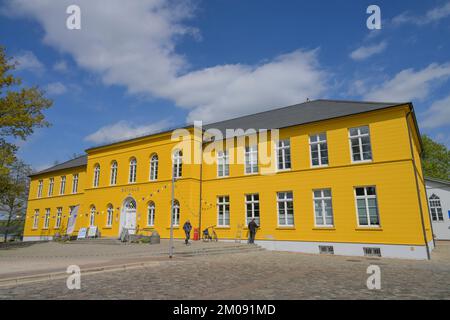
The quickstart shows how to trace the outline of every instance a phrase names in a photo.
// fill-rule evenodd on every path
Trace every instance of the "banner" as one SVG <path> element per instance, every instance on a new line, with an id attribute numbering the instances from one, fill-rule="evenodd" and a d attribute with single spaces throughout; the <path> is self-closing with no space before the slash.
<path id="1" fill-rule="evenodd" d="M 73 207 L 72 208 L 68 222 L 67 230 L 66 234 L 69 235 L 73 233 L 75 226 L 78 213 L 79 205 Z"/>

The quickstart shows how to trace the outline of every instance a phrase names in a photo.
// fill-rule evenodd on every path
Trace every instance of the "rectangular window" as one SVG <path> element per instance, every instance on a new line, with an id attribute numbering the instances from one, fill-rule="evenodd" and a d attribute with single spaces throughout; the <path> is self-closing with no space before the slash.
<path id="1" fill-rule="evenodd" d="M 218 220 L 218 226 L 229 226 L 230 221 L 230 217 L 229 206 L 230 206 L 229 201 L 229 196 L 220 196 L 218 197 L 217 198 Z"/>
<path id="2" fill-rule="evenodd" d="M 33 219 L 33 229 L 37 229 L 38 228 L 39 220 L 39 209 L 35 209 Z"/>
<path id="3" fill-rule="evenodd" d="M 218 151 L 217 161 L 218 167 L 218 177 L 225 177 L 229 176 L 229 155 L 228 151 Z"/>
<path id="4" fill-rule="evenodd" d="M 294 221 L 293 198 L 293 193 L 291 192 L 278 192 L 277 195 L 278 218 L 278 222 L 279 226 L 294 226 Z"/>
<path id="5" fill-rule="evenodd" d="M 42 197 L 43 184 L 43 180 L 39 180 L 38 183 L 37 197 L 39 198 Z"/>
<path id="6" fill-rule="evenodd" d="M 319 253 L 322 254 L 334 254 L 334 247 L 332 246 L 327 246 L 319 245 Z"/>
<path id="7" fill-rule="evenodd" d="M 60 189 L 60 195 L 63 195 L 65 192 L 65 186 L 66 180 L 66 176 L 61 176 Z"/>
<path id="8" fill-rule="evenodd" d="M 249 221 L 250 222 L 253 218 L 259 227 L 260 224 L 260 215 L 259 198 L 259 194 L 249 194 L 245 196 L 246 214 L 246 224 L 248 225 Z"/>
<path id="9" fill-rule="evenodd" d="M 437 221 L 441 222 L 444 220 L 443 217 L 442 207 L 441 205 L 440 198 L 434 194 L 429 198 L 429 205 L 432 218 L 432 221 L 439 222 Z"/>
<path id="10" fill-rule="evenodd" d="M 369 128 L 368 126 L 361 126 L 363 127 L 349 128 L 349 134 L 350 144 L 353 162 L 368 161 L 372 160 L 372 155 Z"/>
<path id="11" fill-rule="evenodd" d="M 313 167 L 316 166 L 324 166 L 328 165 L 328 155 L 327 144 L 326 133 L 320 133 L 318 134 L 310 135 L 309 139 L 310 145 L 311 160 L 311 164 Z"/>
<path id="12" fill-rule="evenodd" d="M 276 149 L 277 163 L 277 169 L 280 170 L 286 170 L 291 168 L 291 159 L 290 146 L 290 142 L 289 138 L 284 140 L 278 141 Z"/>
<path id="13" fill-rule="evenodd" d="M 247 174 L 251 174 L 258 173 L 258 149 L 257 145 L 253 145 L 255 146 L 249 146 L 245 147 L 245 173 Z"/>
<path id="14" fill-rule="evenodd" d="M 381 249 L 376 247 L 365 247 L 363 248 L 364 256 L 368 256 L 373 257 L 373 256 L 377 257 L 381 257 Z"/>
<path id="15" fill-rule="evenodd" d="M 56 229 L 60 228 L 62 219 L 62 207 L 58 207 L 57 210 L 57 212 L 55 224 L 55 229 Z"/>
<path id="16" fill-rule="evenodd" d="M 380 225 L 379 220 L 378 207 L 377 202 L 376 189 L 373 185 L 369 187 L 356 187 L 355 192 L 356 204 L 358 216 L 358 226 L 374 226 L 378 227 Z"/>
<path id="17" fill-rule="evenodd" d="M 46 208 L 46 212 L 44 218 L 44 224 L 43 229 L 48 229 L 49 225 L 50 217 L 50 209 L 48 208 Z"/>
<path id="18" fill-rule="evenodd" d="M 313 197 L 315 217 L 315 226 L 334 226 L 333 215 L 332 204 L 331 189 L 321 189 L 319 190 L 313 190 Z"/>
<path id="19" fill-rule="evenodd" d="M 53 177 L 49 179 L 49 183 L 48 196 L 52 196 L 54 187 L 54 179 Z"/>

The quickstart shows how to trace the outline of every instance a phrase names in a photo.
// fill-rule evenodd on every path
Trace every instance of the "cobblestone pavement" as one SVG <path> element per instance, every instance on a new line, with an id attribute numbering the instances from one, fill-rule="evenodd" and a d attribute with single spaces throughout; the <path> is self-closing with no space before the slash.
<path id="1" fill-rule="evenodd" d="M 68 290 L 64 279 L 0 288 L 0 299 L 450 299 L 450 242 L 441 242 L 433 252 L 432 261 L 419 261 L 391 259 L 314 255 L 296 253 L 265 251 L 193 257 L 166 261 L 156 266 L 146 268 L 114 272 L 110 272 L 81 276 L 81 290 Z M 366 270 L 371 263 L 381 267 L 381 290 L 368 290 L 366 286 L 367 275 Z"/>

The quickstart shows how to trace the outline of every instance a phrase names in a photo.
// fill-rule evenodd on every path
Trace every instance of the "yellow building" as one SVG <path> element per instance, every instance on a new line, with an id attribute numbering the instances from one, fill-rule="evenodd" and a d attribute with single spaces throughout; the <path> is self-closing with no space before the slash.
<path id="1" fill-rule="evenodd" d="M 164 238 L 169 238 L 172 215 L 175 238 L 184 238 L 182 226 L 189 219 L 195 229 L 214 226 L 219 239 L 232 241 L 237 238 L 247 238 L 247 223 L 254 218 L 259 226 L 256 236 L 256 243 L 268 249 L 316 253 L 331 253 L 345 255 L 380 255 L 384 257 L 427 259 L 434 246 L 420 158 L 422 149 L 419 131 L 411 103 L 394 104 L 327 100 L 317 100 L 198 127 L 194 125 L 91 148 L 86 151 L 86 155 L 55 166 L 32 175 L 24 234 L 24 240 L 51 239 L 56 233 L 65 234 L 71 210 L 78 208 L 73 236 L 83 227 L 96 226 L 102 237 L 118 237 L 124 227 L 132 233 L 148 234 L 155 230 Z M 171 216 L 172 172 L 176 175 L 174 209 Z"/>

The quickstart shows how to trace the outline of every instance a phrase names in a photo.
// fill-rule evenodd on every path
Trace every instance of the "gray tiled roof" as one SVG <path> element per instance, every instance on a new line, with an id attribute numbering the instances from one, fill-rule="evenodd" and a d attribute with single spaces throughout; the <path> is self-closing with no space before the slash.
<path id="1" fill-rule="evenodd" d="M 239 128 L 244 130 L 252 128 L 257 129 L 276 129 L 319 121 L 329 119 L 377 110 L 399 105 L 403 103 L 358 102 L 354 101 L 326 100 L 315 100 L 303 103 L 280 108 L 223 121 L 209 124 L 204 126 L 204 129 L 215 128 L 225 133 L 225 129 L 232 129 Z"/>
<path id="2" fill-rule="evenodd" d="M 51 172 L 56 171 L 87 165 L 87 155 L 83 155 L 81 156 L 70 160 L 56 165 L 38 172 L 35 172 L 29 176 L 33 176 Z"/>
<path id="3" fill-rule="evenodd" d="M 351 115 L 392 107 L 408 103 L 369 102 L 334 100 L 316 100 L 285 107 L 277 108 L 262 112 L 204 125 L 203 129 L 215 128 L 221 130 L 224 134 L 226 129 L 235 129 L 239 128 L 245 130 L 252 128 L 257 129 L 270 129 L 283 128 L 291 126 Z M 87 165 L 87 154 L 79 157 L 35 173 L 30 176 L 76 167 Z M 113 144 L 119 143 L 115 141 Z"/>

